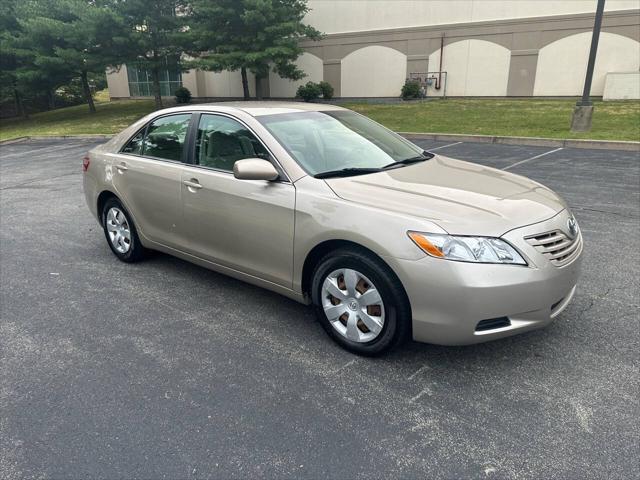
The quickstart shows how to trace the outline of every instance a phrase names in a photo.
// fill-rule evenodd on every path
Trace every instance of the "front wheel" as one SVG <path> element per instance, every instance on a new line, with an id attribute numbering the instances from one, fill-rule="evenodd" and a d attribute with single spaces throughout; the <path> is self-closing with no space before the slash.
<path id="1" fill-rule="evenodd" d="M 331 337 L 343 347 L 357 354 L 373 356 L 386 352 L 408 337 L 410 329 L 411 317 L 408 299 L 397 278 L 383 262 L 371 255 L 361 251 L 348 249 L 331 253 L 321 260 L 315 270 L 312 285 L 312 298 L 317 318 Z"/>

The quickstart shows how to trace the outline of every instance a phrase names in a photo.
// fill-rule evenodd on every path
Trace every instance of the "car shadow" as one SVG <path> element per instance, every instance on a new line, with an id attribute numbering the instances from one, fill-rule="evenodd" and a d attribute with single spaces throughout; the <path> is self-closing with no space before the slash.
<path id="1" fill-rule="evenodd" d="M 553 355 L 553 349 L 563 335 L 562 317 L 546 328 L 480 344 L 461 346 L 443 346 L 416 342 L 411 340 L 381 357 L 373 358 L 355 356 L 345 351 L 331 341 L 317 321 L 311 308 L 274 292 L 255 286 L 166 254 L 155 252 L 142 264 L 164 271 L 168 275 L 177 276 L 188 290 L 201 291 L 213 289 L 227 297 L 242 300 L 232 302 L 238 316 L 254 316 L 257 308 L 265 318 L 261 318 L 261 325 L 277 336 L 283 329 L 288 332 L 287 339 L 290 343 L 289 347 L 295 349 L 297 345 L 303 350 L 316 348 L 346 358 L 353 357 L 368 362 L 411 367 L 426 361 L 444 362 L 455 368 L 484 365 L 507 369 L 511 366 L 517 367 L 522 362 L 539 360 Z M 219 306 L 205 296 L 199 296 L 198 302 L 204 302 L 201 306 L 203 310 L 213 310 Z M 571 305 L 566 312 L 570 312 L 576 305 Z"/>

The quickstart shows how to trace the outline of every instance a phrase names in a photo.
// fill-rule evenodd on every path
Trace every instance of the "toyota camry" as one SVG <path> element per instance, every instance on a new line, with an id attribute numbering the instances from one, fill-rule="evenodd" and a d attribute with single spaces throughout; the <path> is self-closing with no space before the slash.
<path id="1" fill-rule="evenodd" d="M 250 102 L 185 106 L 153 112 L 89 153 L 83 160 L 84 190 L 89 209 L 101 225 L 108 245 L 118 259 L 128 263 L 141 260 L 149 250 L 161 251 L 276 292 L 313 307 L 325 331 L 340 345 L 363 356 L 380 354 L 408 339 L 444 345 L 461 345 L 493 340 L 546 326 L 564 310 L 575 294 L 583 246 L 580 230 L 566 203 L 555 193 L 539 183 L 511 173 L 430 153 L 360 114 L 337 106 L 273 102 Z"/>

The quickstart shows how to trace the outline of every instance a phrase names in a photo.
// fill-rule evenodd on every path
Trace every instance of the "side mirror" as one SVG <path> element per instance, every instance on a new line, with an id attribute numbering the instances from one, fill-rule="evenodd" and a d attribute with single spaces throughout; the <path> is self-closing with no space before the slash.
<path id="1" fill-rule="evenodd" d="M 279 178 L 279 174 L 278 172 L 271 162 L 263 159 L 255 158 L 250 158 L 236 161 L 233 168 L 234 177 L 241 180 L 259 180 L 272 181 Z"/>

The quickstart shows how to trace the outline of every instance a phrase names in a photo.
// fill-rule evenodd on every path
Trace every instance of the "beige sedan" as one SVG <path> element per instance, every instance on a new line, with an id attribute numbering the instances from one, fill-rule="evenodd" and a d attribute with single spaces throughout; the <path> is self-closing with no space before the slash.
<path id="1" fill-rule="evenodd" d="M 546 187 L 517 175 L 429 153 L 365 117 L 337 106 L 266 102 L 200 105 L 167 109 L 148 115 L 84 158 L 84 190 L 89 208 L 103 228 L 108 245 L 120 261 L 139 261 L 148 249 L 161 251 L 313 305 L 321 324 L 334 340 L 351 351 L 367 355 L 379 354 L 407 339 L 447 345 L 469 344 L 500 338 L 542 327 L 562 312 L 575 294 L 583 246 L 580 231 L 564 200 Z"/>

